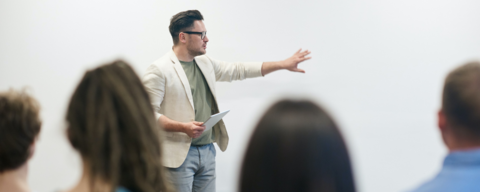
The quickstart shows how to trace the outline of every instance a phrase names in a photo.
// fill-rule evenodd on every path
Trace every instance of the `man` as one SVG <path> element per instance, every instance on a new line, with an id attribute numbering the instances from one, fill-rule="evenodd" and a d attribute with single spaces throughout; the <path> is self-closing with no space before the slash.
<path id="1" fill-rule="evenodd" d="M 28 160 L 32 157 L 35 147 L 35 141 L 40 130 L 41 126 L 41 122 L 39 118 L 39 106 L 37 101 L 24 92 L 19 92 L 12 90 L 0 93 L 0 192 L 27 192 L 31 191 L 27 183 L 28 169 Z"/>
<path id="2" fill-rule="evenodd" d="M 212 143 L 216 142 L 222 151 L 226 150 L 228 143 L 228 135 L 223 121 L 218 122 L 213 128 L 204 132 L 203 122 L 208 119 L 211 115 L 219 112 L 215 94 L 215 81 L 230 81 L 263 76 L 271 72 L 282 69 L 304 73 L 304 70 L 296 68 L 299 63 L 308 59 L 309 51 L 298 51 L 291 57 L 283 61 L 271 62 L 229 63 L 212 59 L 205 55 L 207 43 L 209 39 L 206 34 L 207 31 L 203 22 L 203 17 L 198 10 L 189 10 L 177 14 L 172 17 L 169 28 L 174 43 L 173 50 L 150 65 L 143 77 L 143 82 L 148 92 L 159 123 L 167 132 L 163 150 L 164 156 L 164 164 L 169 170 L 172 180 L 178 191 L 215 191 L 215 149 Z"/>
<path id="3" fill-rule="evenodd" d="M 413 191 L 418 192 L 434 192 L 460 191 L 464 192 L 475 191 L 480 191 L 480 184 L 479 180 L 480 176 L 480 62 L 470 62 L 453 70 L 446 78 L 444 86 L 442 102 L 442 107 L 438 114 L 438 124 L 443 140 L 449 151 L 449 153 L 444 160 L 443 167 L 436 177 L 420 186 Z"/>

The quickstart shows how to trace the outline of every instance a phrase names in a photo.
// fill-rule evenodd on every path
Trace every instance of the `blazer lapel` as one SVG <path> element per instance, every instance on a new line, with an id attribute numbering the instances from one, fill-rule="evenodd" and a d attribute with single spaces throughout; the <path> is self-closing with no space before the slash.
<path id="1" fill-rule="evenodd" d="M 185 73 L 181 64 L 173 51 L 171 51 L 171 53 L 170 58 L 173 64 L 173 66 L 182 83 L 188 99 L 192 107 L 192 109 L 196 109 L 194 107 L 192 94 L 188 79 Z"/>
<path id="2" fill-rule="evenodd" d="M 206 80 L 212 94 L 215 100 L 216 100 L 215 91 L 215 85 L 214 87 L 215 80 L 211 79 L 211 76 L 209 75 L 213 69 L 210 68 L 205 64 L 201 62 L 198 61 L 200 60 L 195 60 L 198 66 L 202 72 L 204 77 Z"/>

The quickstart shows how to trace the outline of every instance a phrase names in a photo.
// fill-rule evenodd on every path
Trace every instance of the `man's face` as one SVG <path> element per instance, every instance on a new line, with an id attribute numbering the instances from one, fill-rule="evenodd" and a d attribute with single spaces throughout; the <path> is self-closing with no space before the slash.
<path id="1" fill-rule="evenodd" d="M 208 41 L 208 37 L 206 35 L 202 40 L 200 34 L 185 34 L 187 43 L 187 49 L 190 55 L 195 56 L 197 56 L 202 55 L 206 53 L 206 45 Z M 201 20 L 197 20 L 195 21 L 194 22 L 194 27 L 188 30 L 188 31 L 197 32 L 202 32 L 206 31 L 206 29 L 204 24 Z"/>

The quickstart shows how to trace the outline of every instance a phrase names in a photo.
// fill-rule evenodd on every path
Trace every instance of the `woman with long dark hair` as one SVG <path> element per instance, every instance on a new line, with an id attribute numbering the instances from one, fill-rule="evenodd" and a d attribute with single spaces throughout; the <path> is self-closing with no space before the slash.
<path id="1" fill-rule="evenodd" d="M 351 165 L 346 146 L 339 130 L 334 122 L 324 110 L 313 103 L 308 101 L 297 101 L 283 100 L 273 105 L 264 115 L 259 122 L 254 131 L 247 149 L 241 170 L 240 187 L 240 192 L 355 192 L 355 188 Z"/>
<path id="2" fill-rule="evenodd" d="M 68 192 L 117 192 L 121 191 L 140 192 L 160 192 L 171 191 L 165 179 L 165 171 L 161 161 L 161 143 L 162 133 L 155 120 L 153 110 L 150 105 L 148 96 L 139 78 L 128 64 L 122 61 L 115 61 L 87 72 L 76 89 L 71 99 L 68 107 L 66 119 L 68 123 L 67 135 L 71 145 L 80 153 L 83 164 L 83 173 L 79 183 Z"/>

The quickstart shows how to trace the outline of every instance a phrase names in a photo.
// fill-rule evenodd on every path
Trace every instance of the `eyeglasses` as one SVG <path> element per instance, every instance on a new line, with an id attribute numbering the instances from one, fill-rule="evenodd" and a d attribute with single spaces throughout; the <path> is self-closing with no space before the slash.
<path id="1" fill-rule="evenodd" d="M 206 31 L 200 32 L 186 31 L 182 32 L 184 33 L 191 34 L 197 34 L 201 35 L 201 36 L 202 41 L 204 39 L 206 35 Z"/>

